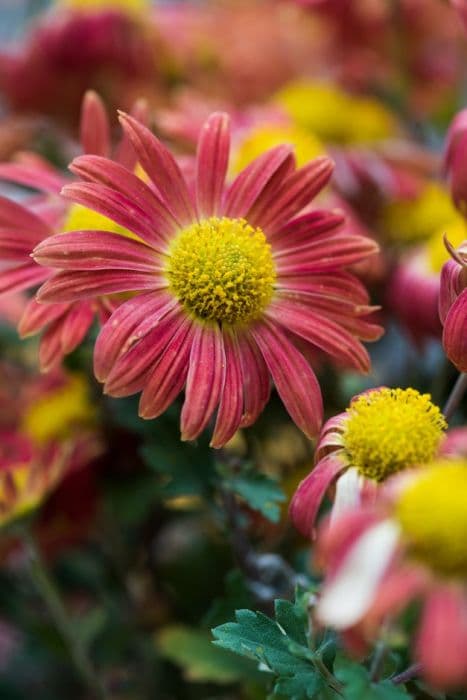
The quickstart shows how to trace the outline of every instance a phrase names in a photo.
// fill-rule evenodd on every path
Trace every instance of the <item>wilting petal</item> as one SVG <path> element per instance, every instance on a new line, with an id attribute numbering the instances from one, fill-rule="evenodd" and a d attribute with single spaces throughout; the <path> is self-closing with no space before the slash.
<path id="1" fill-rule="evenodd" d="M 75 231 L 49 237 L 39 244 L 35 249 L 33 255 L 35 261 L 42 265 L 67 270 L 120 270 L 147 272 L 160 270 L 160 258 L 154 250 L 145 244 L 112 232 L 87 230 L 85 231 Z"/>
<path id="2" fill-rule="evenodd" d="M 244 169 L 233 181 L 226 195 L 225 210 L 225 215 L 234 218 L 246 218 L 252 225 L 256 225 L 254 210 L 255 204 L 269 186 L 275 182 L 277 186 L 293 168 L 294 160 L 292 150 L 289 146 L 281 145 L 268 151 L 257 158 Z"/>
<path id="3" fill-rule="evenodd" d="M 98 94 L 92 90 L 88 90 L 83 99 L 81 111 L 80 126 L 80 139 L 84 153 L 105 156 L 110 155 L 111 146 L 110 137 L 110 126 L 105 106 Z"/>
<path id="4" fill-rule="evenodd" d="M 32 260 L 26 263 L 13 268 L 0 271 L 0 294 L 17 292 L 23 290 L 37 286 L 50 276 L 50 271 L 36 264 Z"/>
<path id="5" fill-rule="evenodd" d="M 179 167 L 169 150 L 142 124 L 128 115 L 121 113 L 120 118 L 122 126 L 129 137 L 134 147 L 141 165 L 158 190 L 180 224 L 185 225 L 196 219 L 188 189 Z"/>
<path id="6" fill-rule="evenodd" d="M 36 297 L 39 302 L 70 302 L 109 294 L 134 291 L 145 291 L 161 289 L 167 286 L 166 282 L 153 273 L 138 272 L 119 270 L 96 270 L 94 271 L 79 271 L 61 272 L 50 278 L 39 290 Z"/>
<path id="7" fill-rule="evenodd" d="M 375 597 L 379 585 L 393 557 L 399 536 L 399 530 L 396 524 L 389 520 L 385 520 L 367 529 L 354 544 L 347 553 L 339 568 L 329 581 L 325 583 L 317 611 L 318 618 L 323 624 L 340 629 L 351 627 L 359 622 L 369 609 Z"/>
<path id="8" fill-rule="evenodd" d="M 444 325 L 442 343 L 447 356 L 460 372 L 467 372 L 467 287 L 451 307 L 446 317 Z"/>
<path id="9" fill-rule="evenodd" d="M 198 323 L 194 328 L 185 396 L 185 400 L 181 415 L 181 422 L 182 440 L 194 440 L 206 426 L 219 402 L 224 374 L 223 369 L 225 361 L 222 333 L 218 326 Z"/>
<path id="10" fill-rule="evenodd" d="M 443 689 L 457 687 L 463 684 L 467 679 L 467 605 L 464 591 L 454 585 L 446 584 L 435 589 L 426 600 L 422 615 L 416 647 L 417 656 L 422 665 L 424 677 L 436 688 Z"/>
<path id="11" fill-rule="evenodd" d="M 338 474 L 347 467 L 346 462 L 344 458 L 337 454 L 325 457 L 319 461 L 307 477 L 301 481 L 291 501 L 289 512 L 290 518 L 293 524 L 300 533 L 308 538 L 312 536 L 318 511 L 324 497 L 329 487 Z"/>
<path id="12" fill-rule="evenodd" d="M 336 323 L 300 304 L 278 298 L 271 303 L 267 310 L 267 314 L 281 325 L 345 364 L 345 365 L 366 373 L 370 366 L 370 360 L 367 351 L 358 340 Z"/>
<path id="13" fill-rule="evenodd" d="M 243 377 L 238 342 L 234 334 L 225 331 L 224 336 L 225 364 L 224 379 L 216 422 L 211 442 L 211 447 L 220 448 L 231 439 L 240 426 L 243 410 Z"/>
<path id="14" fill-rule="evenodd" d="M 65 313 L 69 307 L 68 303 L 58 304 L 39 304 L 34 298 L 29 300 L 18 325 L 18 331 L 21 337 L 26 337 L 37 333 L 47 325 L 51 324 Z"/>
<path id="15" fill-rule="evenodd" d="M 146 183 L 123 166 L 111 160 L 95 156 L 80 156 L 74 160 L 70 166 L 70 170 L 84 180 L 107 186 L 135 202 L 138 207 L 149 215 L 152 221 L 153 233 L 151 240 L 145 239 L 149 244 L 159 244 L 163 241 L 168 240 L 170 236 L 177 228 L 177 222 L 155 191 L 150 189 Z"/>
<path id="16" fill-rule="evenodd" d="M 261 209 L 255 207 L 255 220 L 267 235 L 272 235 L 290 219 L 303 209 L 329 181 L 334 167 L 332 161 L 326 157 L 321 157 L 312 161 L 287 177 L 283 182 L 279 193 L 274 192 L 270 198 L 264 198 Z"/>
<path id="17" fill-rule="evenodd" d="M 156 224 L 149 211 L 139 205 L 130 197 L 105 185 L 97 183 L 87 183 L 81 182 L 70 184 L 63 188 L 62 195 L 67 198 L 107 217 L 116 223 L 138 235 L 143 240 L 155 247 L 160 243 L 160 235 L 155 228 Z"/>
<path id="18" fill-rule="evenodd" d="M 183 322 L 167 345 L 160 359 L 152 370 L 150 375 L 146 382 L 139 404 L 139 415 L 143 418 L 155 418 L 165 411 L 167 407 L 171 404 L 182 390 L 187 377 L 192 340 L 192 322 L 188 317 Z"/>
<path id="19" fill-rule="evenodd" d="M 315 375 L 303 356 L 276 326 L 265 321 L 252 327 L 251 332 L 261 351 L 272 377 L 277 390 L 288 412 L 296 424 L 307 436 L 312 437 L 318 433 L 321 426 L 323 408 L 320 388 Z"/>
<path id="20" fill-rule="evenodd" d="M 230 128 L 228 115 L 224 113 L 213 113 L 208 119 L 201 130 L 198 142 L 198 148 L 196 160 L 196 196 L 198 213 L 201 218 L 213 216 L 219 213 L 220 206 L 224 189 L 224 184 L 228 165 L 230 145 Z"/>
<path id="21" fill-rule="evenodd" d="M 168 305 L 170 296 L 162 292 L 154 293 L 144 293 L 121 304 L 113 313 L 109 319 L 103 326 L 96 341 L 94 352 L 94 372 L 97 380 L 104 383 L 118 357 L 129 349 L 133 342 L 141 338 L 141 331 L 137 335 L 137 330 L 141 324 L 155 316 L 155 322 L 159 317 L 160 310 Z"/>
<path id="22" fill-rule="evenodd" d="M 253 338 L 247 333 L 238 333 L 239 350 L 242 367 L 244 399 L 244 411 L 241 422 L 240 427 L 248 427 L 254 423 L 264 408 L 270 397 L 271 383 L 268 368 L 258 347 Z"/>

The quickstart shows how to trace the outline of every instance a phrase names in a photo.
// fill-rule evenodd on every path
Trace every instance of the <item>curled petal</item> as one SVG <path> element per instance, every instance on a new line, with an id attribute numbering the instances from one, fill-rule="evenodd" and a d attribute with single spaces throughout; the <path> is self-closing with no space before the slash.
<path id="1" fill-rule="evenodd" d="M 446 317 L 444 325 L 442 343 L 447 356 L 460 372 L 467 372 L 467 287 L 451 306 L 451 307 Z"/>
<path id="2" fill-rule="evenodd" d="M 193 339 L 191 350 L 184 405 L 182 409 L 181 420 L 182 440 L 194 440 L 206 426 L 219 402 L 224 374 L 223 370 L 225 358 L 222 333 L 218 326 L 198 323 L 194 326 Z"/>
<path id="3" fill-rule="evenodd" d="M 442 323 L 444 324 L 447 315 L 452 305 L 462 291 L 465 285 L 463 279 L 465 275 L 463 268 L 455 260 L 448 260 L 443 266 L 441 274 L 439 297 L 439 315 Z"/>
<path id="4" fill-rule="evenodd" d="M 316 436 L 321 426 L 323 410 L 321 392 L 315 375 L 303 356 L 286 337 L 281 330 L 271 323 L 264 321 L 252 327 L 251 332 L 261 351 L 272 377 L 277 390 L 288 412 L 296 424 L 307 436 L 312 437 Z"/>

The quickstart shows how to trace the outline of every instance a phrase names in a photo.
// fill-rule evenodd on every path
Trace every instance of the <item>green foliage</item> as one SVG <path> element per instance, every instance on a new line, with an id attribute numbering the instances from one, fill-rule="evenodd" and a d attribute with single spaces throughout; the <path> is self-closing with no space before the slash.
<path id="1" fill-rule="evenodd" d="M 372 682 L 368 670 L 362 665 L 346 658 L 341 655 L 336 659 L 335 668 L 335 675 L 343 683 L 343 697 L 347 700 L 408 700 L 411 696 L 403 686 L 394 684 L 389 680 L 384 680 L 377 683 Z"/>
<path id="2" fill-rule="evenodd" d="M 222 482 L 223 488 L 232 492 L 243 499 L 251 509 L 255 510 L 261 513 L 264 517 L 273 522 L 279 522 L 281 512 L 279 504 L 285 501 L 286 497 L 282 489 L 277 481 L 259 472 L 251 464 L 243 465 L 241 470 L 238 474 L 230 475 L 226 474 Z"/>

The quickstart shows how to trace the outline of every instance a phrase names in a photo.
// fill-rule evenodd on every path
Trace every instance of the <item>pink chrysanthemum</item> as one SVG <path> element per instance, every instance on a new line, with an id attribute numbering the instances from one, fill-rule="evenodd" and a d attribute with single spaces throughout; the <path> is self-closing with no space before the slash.
<path id="1" fill-rule="evenodd" d="M 362 393 L 355 397 L 346 411 L 328 420 L 321 432 L 315 455 L 315 466 L 308 476 L 300 483 L 291 501 L 290 516 L 296 528 L 306 537 L 312 536 L 319 507 L 330 487 L 335 486 L 332 510 L 332 523 L 344 512 L 356 508 L 375 498 L 379 484 L 395 473 L 431 460 L 435 457 L 441 444 L 446 423 L 438 407 L 431 402 L 429 395 L 420 393 L 413 389 L 393 389 L 382 387 Z"/>
<path id="2" fill-rule="evenodd" d="M 190 441 L 202 433 L 217 408 L 212 446 L 220 447 L 242 426 L 253 424 L 269 398 L 270 375 L 291 417 L 307 435 L 316 435 L 322 419 L 322 400 L 316 376 L 293 340 L 319 348 L 345 365 L 367 372 L 370 358 L 358 339 L 376 339 L 381 329 L 364 319 L 370 310 L 367 293 L 360 283 L 342 268 L 376 252 L 376 244 L 367 238 L 346 234 L 340 213 L 317 211 L 297 216 L 330 179 L 332 162 L 322 157 L 296 171 L 291 150 L 283 145 L 268 151 L 243 170 L 228 188 L 225 184 L 229 152 L 229 126 L 226 114 L 216 113 L 207 120 L 200 137 L 197 156 L 195 193 L 190 191 L 173 156 L 149 130 L 133 118 L 122 114 L 121 122 L 148 177 L 149 185 L 112 160 L 89 156 L 76 159 L 71 169 L 87 181 L 66 186 L 64 195 L 103 214 L 138 235 L 137 241 L 104 231 L 74 231 L 46 240 L 33 253 L 39 263 L 62 270 L 42 287 L 37 298 L 42 302 L 69 302 L 113 293 L 132 292 L 134 296 L 120 305 L 102 329 L 95 347 L 95 374 L 110 395 L 123 396 L 142 391 L 139 414 L 146 419 L 159 416 L 185 387 L 185 401 L 181 416 L 182 438 Z"/>
<path id="3" fill-rule="evenodd" d="M 33 289 L 50 277 L 53 271 L 36 263 L 31 257 L 32 250 L 40 241 L 57 233 L 64 219 L 69 220 L 96 218 L 95 214 L 89 212 L 90 216 L 59 197 L 60 190 L 70 179 L 41 159 L 29 153 L 18 163 L 0 163 L 0 177 L 41 190 L 45 195 L 25 200 L 26 206 L 0 196 L 0 255 L 2 262 L 0 273 L 0 295 L 13 294 L 20 291 Z M 39 354 L 39 360 L 42 371 L 48 371 L 59 364 L 63 358 L 80 344 L 91 326 L 96 312 L 101 321 L 106 320 L 113 305 L 106 299 L 85 300 L 45 305 L 38 304 L 34 298 L 27 302 L 18 326 L 20 336 L 25 337 L 42 332 Z M 110 127 L 104 105 L 95 93 L 88 91 L 83 102 L 81 129 L 81 139 L 83 152 L 110 156 Z M 128 139 L 124 138 L 118 146 L 115 157 L 126 167 L 134 167 L 136 158 Z M 105 223 L 102 217 L 96 217 L 102 227 Z M 110 220 L 107 227 L 116 228 Z"/>
<path id="4" fill-rule="evenodd" d="M 444 349 L 449 359 L 460 372 L 467 372 L 467 240 L 458 249 L 454 249 L 447 243 L 448 249 L 452 257 L 443 267 L 441 277 L 439 304 L 440 319 L 443 325 L 443 335 L 442 340 Z"/>
<path id="5" fill-rule="evenodd" d="M 451 460 L 440 460 L 417 470 L 395 476 L 382 490 L 376 504 L 344 514 L 334 523 L 332 528 L 324 527 L 318 539 L 318 556 L 326 571 L 326 578 L 317 610 L 318 619 L 324 624 L 342 630 L 346 642 L 355 650 L 364 650 L 367 643 L 377 637 L 382 625 L 396 624 L 398 616 L 413 601 L 421 602 L 413 653 L 420 666 L 420 674 L 438 689 L 467 688 L 467 590 L 466 585 L 467 563 L 467 460 Z"/>

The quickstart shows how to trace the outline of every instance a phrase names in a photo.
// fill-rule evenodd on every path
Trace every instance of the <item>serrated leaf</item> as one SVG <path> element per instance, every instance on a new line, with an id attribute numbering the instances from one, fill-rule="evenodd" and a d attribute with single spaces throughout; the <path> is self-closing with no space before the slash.
<path id="1" fill-rule="evenodd" d="M 249 507 L 257 511 L 261 512 L 263 516 L 273 522 L 279 522 L 281 512 L 279 504 L 284 501 L 286 497 L 278 482 L 265 475 L 251 469 L 240 474 L 224 480 L 223 486 L 235 493 L 245 500 Z"/>
<path id="2" fill-rule="evenodd" d="M 253 663 L 245 659 L 240 659 L 231 653 L 213 645 L 207 632 L 202 631 L 179 625 L 168 626 L 160 632 L 156 639 L 157 645 L 161 654 L 176 664 L 183 668 L 185 677 L 190 681 L 201 682 L 215 682 L 220 684 L 258 679 L 258 672 Z"/>
<path id="3" fill-rule="evenodd" d="M 294 604 L 289 601 L 279 599 L 275 601 L 275 615 L 276 621 L 290 638 L 298 644 L 306 647 L 307 641 L 305 622 L 303 611 L 298 608 L 297 604 Z"/>

